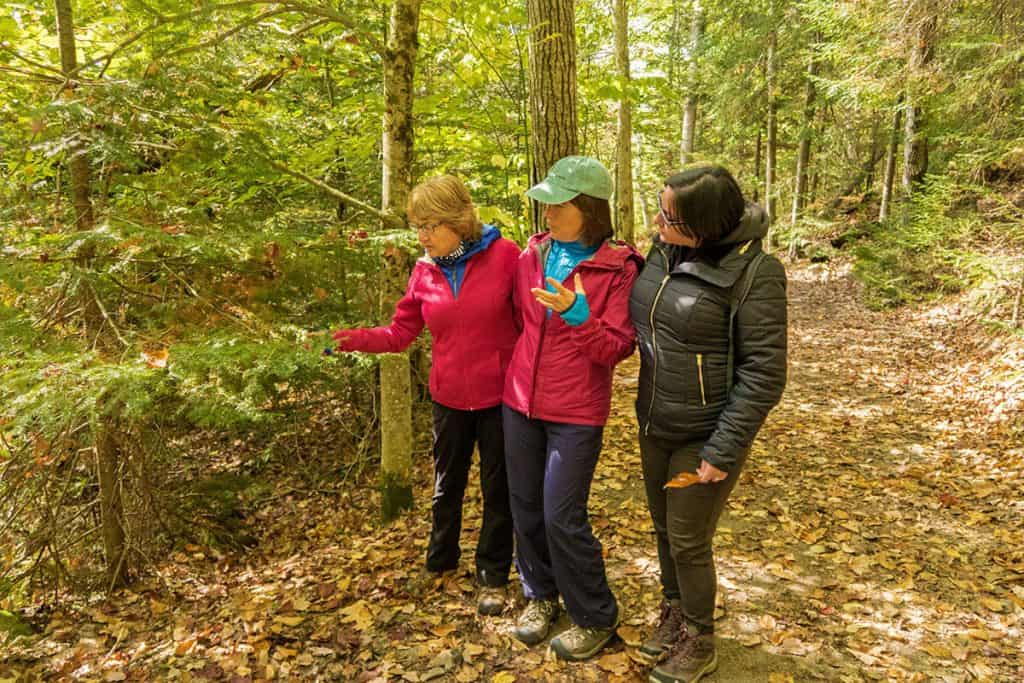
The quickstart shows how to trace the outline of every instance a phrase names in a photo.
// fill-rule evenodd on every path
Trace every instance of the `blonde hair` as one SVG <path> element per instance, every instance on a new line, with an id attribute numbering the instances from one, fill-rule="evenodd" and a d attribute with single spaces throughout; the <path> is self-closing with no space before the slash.
<path id="1" fill-rule="evenodd" d="M 415 223 L 442 223 L 447 225 L 465 240 L 473 241 L 479 239 L 482 233 L 482 224 L 477 215 L 475 207 L 467 189 L 460 179 L 451 175 L 441 175 L 429 179 L 415 186 L 410 193 L 406 209 L 409 219 Z"/>

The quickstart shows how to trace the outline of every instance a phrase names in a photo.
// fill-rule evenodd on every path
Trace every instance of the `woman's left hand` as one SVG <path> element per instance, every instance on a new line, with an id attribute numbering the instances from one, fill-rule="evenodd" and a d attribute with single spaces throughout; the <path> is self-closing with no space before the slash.
<path id="1" fill-rule="evenodd" d="M 543 288 L 531 288 L 531 292 L 537 301 L 548 308 L 560 313 L 567 311 L 574 304 L 577 295 L 585 295 L 580 275 L 578 272 L 574 279 L 575 292 L 563 286 L 559 281 L 550 277 L 546 278 L 547 282 L 556 290 L 551 292 Z"/>
<path id="2" fill-rule="evenodd" d="M 721 470 L 712 465 L 707 460 L 701 460 L 701 463 L 696 473 L 700 479 L 700 483 L 717 483 L 727 478 L 728 473 Z"/>

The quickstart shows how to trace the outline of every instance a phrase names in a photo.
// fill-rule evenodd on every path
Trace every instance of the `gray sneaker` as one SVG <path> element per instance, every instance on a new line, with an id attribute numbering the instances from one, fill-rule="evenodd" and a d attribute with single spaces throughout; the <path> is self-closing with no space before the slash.
<path id="1" fill-rule="evenodd" d="M 518 619 L 513 633 L 517 639 L 528 645 L 536 645 L 545 639 L 552 623 L 557 619 L 559 612 L 559 607 L 557 599 L 548 600 L 530 600 Z"/>
<path id="2" fill-rule="evenodd" d="M 501 614 L 504 609 L 507 597 L 505 586 L 494 587 L 490 586 L 481 586 L 478 592 L 477 599 L 477 610 L 478 614 L 486 616 L 493 616 Z"/>
<path id="3" fill-rule="evenodd" d="M 656 658 L 665 653 L 677 640 L 683 624 L 683 615 L 681 611 L 681 604 L 679 600 L 664 600 L 661 606 L 658 624 L 641 646 L 640 651 L 645 654 Z"/>
<path id="4" fill-rule="evenodd" d="M 560 659 L 578 661 L 588 659 L 601 650 L 615 635 L 616 627 L 603 628 L 593 627 L 582 627 L 574 625 L 551 640 L 551 648 Z"/>

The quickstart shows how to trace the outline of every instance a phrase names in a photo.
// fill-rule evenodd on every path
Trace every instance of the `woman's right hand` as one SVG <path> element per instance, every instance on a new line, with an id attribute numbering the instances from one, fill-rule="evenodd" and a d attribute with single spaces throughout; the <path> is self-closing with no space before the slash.
<path id="1" fill-rule="evenodd" d="M 359 347 L 358 342 L 359 330 L 339 330 L 333 333 L 332 338 L 337 344 L 337 350 L 343 352 L 356 351 Z"/>

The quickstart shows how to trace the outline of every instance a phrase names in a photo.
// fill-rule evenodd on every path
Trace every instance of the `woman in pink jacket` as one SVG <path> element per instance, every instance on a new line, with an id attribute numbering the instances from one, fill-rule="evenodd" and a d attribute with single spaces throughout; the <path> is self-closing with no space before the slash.
<path id="1" fill-rule="evenodd" d="M 522 326 L 505 382 L 503 413 L 512 510 L 515 523 L 517 565 L 528 604 L 518 620 L 514 635 L 530 646 L 543 641 L 558 615 L 560 595 L 573 625 L 551 641 L 551 647 L 560 658 L 578 660 L 592 657 L 611 639 L 618 622 L 618 605 L 607 584 L 601 548 L 588 521 L 587 502 L 609 412 L 613 367 L 634 351 L 635 335 L 628 308 L 630 292 L 644 259 L 630 246 L 613 240 L 609 204 L 613 186 L 608 171 L 595 159 L 571 155 L 556 162 L 543 182 L 530 189 L 526 195 L 545 204 L 545 218 L 550 230 L 531 239 L 517 262 L 514 301 Z"/>
<path id="2" fill-rule="evenodd" d="M 476 575 L 480 588 L 476 605 L 480 614 L 499 614 L 504 607 L 513 551 L 513 531 L 505 464 L 501 404 L 504 379 L 517 336 L 511 299 L 514 270 L 520 248 L 513 242 L 502 237 L 495 226 L 481 225 L 466 187 L 454 176 L 437 176 L 413 188 L 406 211 L 426 253 L 415 265 L 404 297 L 399 301 L 390 325 L 375 328 L 340 330 L 333 335 L 341 351 L 399 352 L 407 348 L 427 325 L 433 340 L 429 385 L 433 403 L 434 493 L 432 503 L 432 528 L 426 560 L 427 571 L 439 574 L 458 567 L 463 498 L 475 443 L 479 450 L 483 517 L 476 553 Z"/>

